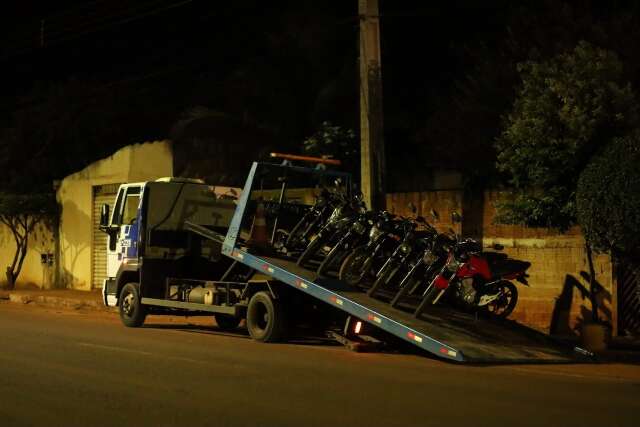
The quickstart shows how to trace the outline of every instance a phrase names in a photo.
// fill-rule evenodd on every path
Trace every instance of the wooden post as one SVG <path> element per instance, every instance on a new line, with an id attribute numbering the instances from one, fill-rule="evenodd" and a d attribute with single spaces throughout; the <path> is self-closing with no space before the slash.
<path id="1" fill-rule="evenodd" d="M 361 145 L 361 187 L 365 201 L 368 207 L 377 209 L 384 208 L 384 179 L 385 159 L 383 132 L 382 87 L 381 72 L 379 18 L 378 0 L 359 0 L 360 32 L 359 41 L 360 49 L 359 63 L 360 67 L 360 123 Z"/>

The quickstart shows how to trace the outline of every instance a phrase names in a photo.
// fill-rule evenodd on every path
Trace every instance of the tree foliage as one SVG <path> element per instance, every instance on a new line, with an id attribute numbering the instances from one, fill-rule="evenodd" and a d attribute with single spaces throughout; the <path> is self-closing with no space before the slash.
<path id="1" fill-rule="evenodd" d="M 43 223 L 49 225 L 57 217 L 58 207 L 53 194 L 22 194 L 0 193 L 0 221 L 10 229 L 15 241 L 16 249 L 12 260 L 6 269 L 6 275 L 8 287 L 13 290 L 28 250 L 29 238 L 38 224 Z"/>
<path id="2" fill-rule="evenodd" d="M 638 259 L 640 255 L 640 168 L 640 130 L 626 136 L 618 138 L 608 145 L 604 151 L 593 159 L 582 173 L 578 182 L 576 195 L 577 209 L 577 217 L 587 240 L 594 249 L 621 257 Z"/>
<path id="3" fill-rule="evenodd" d="M 360 153 L 358 141 L 356 140 L 354 131 L 350 129 L 345 129 L 339 126 L 333 126 L 331 122 L 325 121 L 315 133 L 303 141 L 303 150 L 306 155 L 319 156 L 327 155 L 342 161 L 342 169 L 352 173 L 355 176 L 359 176 L 359 159 Z"/>
<path id="4" fill-rule="evenodd" d="M 613 137 L 623 134 L 637 123 L 637 110 L 631 85 L 624 81 L 622 64 L 615 53 L 595 47 L 582 40 L 572 51 L 560 54 L 547 61 L 530 61 L 519 64 L 518 68 L 522 81 L 511 113 L 506 117 L 504 130 L 496 142 L 499 170 L 506 173 L 516 193 L 515 199 L 499 206 L 499 222 L 565 228 L 576 222 L 575 193 L 579 175 L 593 154 Z"/>

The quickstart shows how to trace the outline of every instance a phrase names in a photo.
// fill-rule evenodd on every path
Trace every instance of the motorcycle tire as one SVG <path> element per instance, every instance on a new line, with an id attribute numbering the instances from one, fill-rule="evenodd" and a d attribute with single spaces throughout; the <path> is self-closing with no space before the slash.
<path id="1" fill-rule="evenodd" d="M 347 234 L 344 238 L 339 240 L 333 247 L 327 255 L 320 265 L 317 270 L 317 275 L 322 275 L 330 271 L 334 266 L 338 266 L 338 269 L 345 257 L 349 252 L 343 248 L 346 242 L 350 240 L 350 234 Z"/>
<path id="2" fill-rule="evenodd" d="M 488 304 L 484 308 L 490 316 L 500 319 L 505 319 L 514 311 L 518 298 L 518 291 L 516 286 L 512 283 L 506 280 L 500 282 L 495 285 L 497 287 L 501 287 L 503 295 L 496 301 Z M 503 307 L 505 308 L 501 311 L 498 310 Z M 506 299 L 506 305 L 504 303 Z"/>
<path id="3" fill-rule="evenodd" d="M 293 246 L 294 248 L 298 244 L 303 236 L 302 230 L 304 229 L 303 226 L 307 227 L 309 223 L 308 214 L 301 218 L 291 231 L 285 242 L 285 246 L 289 248 Z"/>
<path id="4" fill-rule="evenodd" d="M 367 273 L 364 269 L 364 265 L 366 264 L 367 260 L 370 255 L 367 252 L 366 247 L 362 246 L 351 251 L 343 261 L 340 267 L 338 278 L 351 286 L 355 286 L 361 284 L 364 278 Z"/>
<path id="5" fill-rule="evenodd" d="M 368 296 L 374 296 L 377 291 L 386 284 L 389 277 L 394 271 L 396 267 L 394 263 L 388 262 L 378 274 L 376 279 L 371 288 L 367 292 Z"/>
<path id="6" fill-rule="evenodd" d="M 431 284 L 429 284 L 423 295 L 422 300 L 414 312 L 414 317 L 419 318 L 424 311 L 425 311 L 427 307 L 433 305 L 433 302 L 438 295 L 439 291 L 436 287 Z"/>
<path id="7" fill-rule="evenodd" d="M 313 258 L 313 257 L 323 245 L 325 238 L 318 237 L 310 242 L 305 251 L 301 254 L 296 263 L 299 266 L 303 267 L 309 260 Z"/>

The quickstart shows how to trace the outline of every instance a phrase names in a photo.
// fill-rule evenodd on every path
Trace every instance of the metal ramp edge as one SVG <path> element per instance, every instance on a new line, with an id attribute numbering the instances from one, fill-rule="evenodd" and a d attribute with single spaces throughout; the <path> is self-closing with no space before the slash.
<path id="1" fill-rule="evenodd" d="M 460 350 L 437 340 L 421 332 L 400 323 L 384 315 L 323 287 L 309 280 L 265 260 L 257 256 L 236 248 L 228 256 L 258 271 L 262 271 L 278 280 L 332 305 L 352 315 L 388 332 L 441 358 L 461 362 L 468 361 Z"/>

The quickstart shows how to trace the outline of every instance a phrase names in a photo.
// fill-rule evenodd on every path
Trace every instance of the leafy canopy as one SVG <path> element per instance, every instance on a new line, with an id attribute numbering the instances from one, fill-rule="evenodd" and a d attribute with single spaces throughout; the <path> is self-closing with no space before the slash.
<path id="1" fill-rule="evenodd" d="M 57 206 L 54 195 L 49 193 L 39 194 L 38 193 L 28 194 L 0 193 L 0 217 L 5 218 L 12 218 L 24 216 L 34 216 L 42 219 L 50 216 L 54 216 L 57 211 Z"/>
<path id="2" fill-rule="evenodd" d="M 359 154 L 360 156 L 358 141 L 356 140 L 354 131 L 350 129 L 345 129 L 339 126 L 335 126 L 326 120 L 322 124 L 319 130 L 303 141 L 303 150 L 305 154 L 315 156 L 329 155 L 342 161 L 343 169 L 350 172 L 356 176 L 359 174 Z"/>
<path id="3" fill-rule="evenodd" d="M 571 52 L 557 55 L 548 61 L 536 62 L 530 61 L 517 65 L 522 82 L 511 113 L 506 117 L 504 131 L 497 139 L 498 169 L 508 175 L 510 184 L 515 188 L 515 199 L 498 206 L 500 222 L 566 228 L 574 224 L 576 219 L 575 192 L 579 175 L 593 154 L 613 137 L 623 134 L 635 124 L 638 116 L 633 92 L 629 84 L 623 81 L 623 66 L 615 53 L 595 47 L 582 40 Z"/>
<path id="4" fill-rule="evenodd" d="M 585 168 L 578 182 L 576 197 L 577 207 L 577 217 L 587 240 L 594 249 L 622 256 L 637 258 L 640 254 L 640 168 L 640 130 L 626 136 L 617 138 Z"/>

